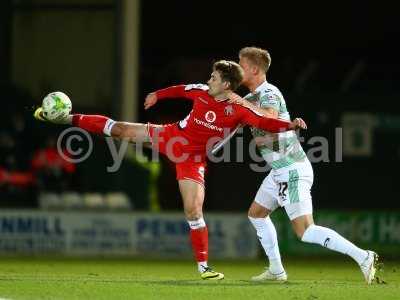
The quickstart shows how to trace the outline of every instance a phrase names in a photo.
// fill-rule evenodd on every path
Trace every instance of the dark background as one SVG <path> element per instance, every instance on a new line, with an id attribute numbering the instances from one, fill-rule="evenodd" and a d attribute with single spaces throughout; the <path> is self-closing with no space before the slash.
<path id="1" fill-rule="evenodd" d="M 328 138 L 330 162 L 313 163 L 315 175 L 313 190 L 313 201 L 315 208 L 353 209 L 399 209 L 400 204 L 396 187 L 400 156 L 400 114 L 398 102 L 400 93 L 399 46 L 397 41 L 400 31 L 396 10 L 383 2 L 355 1 L 351 3 L 327 2 L 317 4 L 274 1 L 254 1 L 243 3 L 229 1 L 141 1 L 140 40 L 139 98 L 136 104 L 140 109 L 139 122 L 165 123 L 180 120 L 191 110 L 188 103 L 171 100 L 145 113 L 141 106 L 147 93 L 173 84 L 207 82 L 212 62 L 220 58 L 237 60 L 240 48 L 252 45 L 268 49 L 272 57 L 272 63 L 267 80 L 278 86 L 285 98 L 292 117 L 301 115 L 308 122 L 309 130 L 303 134 L 306 142 L 315 135 Z M 113 15 L 113 25 L 110 29 L 115 37 L 114 43 L 109 43 L 115 65 L 110 72 L 113 90 L 99 105 L 80 103 L 74 107 L 88 113 L 105 113 L 117 119 L 118 103 L 119 72 L 118 59 L 120 50 L 118 44 L 121 8 L 118 1 L 56 1 L 57 3 L 34 1 L 2 1 L 0 13 L 0 68 L 2 116 L 1 131 L 8 134 L 12 131 L 12 115 L 22 115 L 27 125 L 22 134 L 12 134 L 16 142 L 12 152 L 19 153 L 13 168 L 17 170 L 27 169 L 30 154 L 41 144 L 42 135 L 57 134 L 57 129 L 32 122 L 28 108 L 42 101 L 26 89 L 24 82 L 14 83 L 12 76 L 13 38 L 12 27 L 14 15 L 23 13 L 32 14 L 42 11 L 67 11 L 73 14 L 109 12 Z M 252 162 L 245 152 L 245 163 L 210 163 L 207 177 L 205 210 L 242 211 L 248 207 L 266 174 L 251 171 L 248 165 Z M 118 174 L 106 174 L 104 166 L 110 159 L 101 138 L 96 138 L 94 155 L 86 162 L 79 165 L 73 187 L 80 191 L 124 190 L 130 195 L 137 209 L 148 209 L 148 190 L 145 171 L 126 161 Z M 381 121 L 372 130 L 372 149 L 369 155 L 343 155 L 343 162 L 335 162 L 335 127 L 343 127 L 342 118 L 345 113 L 367 113 Z M 163 170 L 158 181 L 160 203 L 163 209 L 180 209 L 181 205 L 173 166 L 162 159 Z M 2 207 L 35 206 L 36 187 L 24 191 L 18 201 L 14 194 L 1 194 Z M 245 145 L 251 140 L 247 129 L 244 133 Z M 66 60 L 70 59 L 68 49 L 63 49 Z M 75 80 L 83 80 L 76 69 Z M 308 152 L 312 146 L 305 143 L 304 148 Z M 231 144 L 235 154 L 235 139 Z M 243 96 L 247 91 L 241 88 L 240 92 Z M 63 86 L 54 86 L 58 90 L 63 90 Z M 101 50 L 94 47 L 93 53 Z"/>

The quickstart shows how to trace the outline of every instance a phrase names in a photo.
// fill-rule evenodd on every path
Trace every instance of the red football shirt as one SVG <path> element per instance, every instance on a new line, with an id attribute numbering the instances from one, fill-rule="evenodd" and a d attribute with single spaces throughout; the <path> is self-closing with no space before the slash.
<path id="1" fill-rule="evenodd" d="M 188 144 L 184 146 L 185 151 L 195 153 L 204 153 L 206 150 L 206 146 L 210 146 L 229 134 L 231 130 L 242 124 L 253 126 L 271 132 L 276 132 L 287 131 L 290 122 L 269 118 L 263 116 L 257 112 L 236 104 L 229 104 L 227 100 L 222 101 L 218 101 L 208 93 L 208 86 L 201 84 L 191 84 L 189 85 L 179 85 L 156 91 L 158 100 L 166 98 L 185 98 L 193 101 L 193 108 L 187 117 L 177 123 L 180 135 L 188 140 Z"/>

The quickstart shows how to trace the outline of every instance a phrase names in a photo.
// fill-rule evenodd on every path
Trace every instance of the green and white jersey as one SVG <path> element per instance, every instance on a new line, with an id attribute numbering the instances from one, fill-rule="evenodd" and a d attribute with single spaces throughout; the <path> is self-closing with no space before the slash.
<path id="1" fill-rule="evenodd" d="M 279 133 L 271 133 L 257 128 L 251 127 L 251 131 L 256 141 L 259 150 L 263 157 L 272 169 L 278 169 L 292 165 L 293 163 L 308 160 L 294 131 L 290 131 Z M 251 93 L 245 96 L 245 99 L 262 108 L 272 108 L 278 111 L 278 118 L 285 120 L 290 121 L 290 115 L 287 109 L 285 100 L 277 87 L 276 87 L 266 81 L 255 90 L 255 93 Z"/>

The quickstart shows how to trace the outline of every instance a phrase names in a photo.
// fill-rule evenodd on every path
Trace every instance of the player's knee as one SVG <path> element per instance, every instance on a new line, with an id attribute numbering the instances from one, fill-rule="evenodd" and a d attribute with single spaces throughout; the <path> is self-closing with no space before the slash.
<path id="1" fill-rule="evenodd" d="M 251 218 L 256 218 L 257 216 L 257 214 L 254 208 L 254 205 L 253 204 L 249 207 L 248 212 L 248 217 Z"/>
<path id="2" fill-rule="evenodd" d="M 201 218 L 203 214 L 202 213 L 202 205 L 198 204 L 194 204 L 187 207 L 186 207 L 184 211 L 185 213 L 186 218 L 190 220 L 193 220 Z"/>
<path id="3" fill-rule="evenodd" d="M 248 211 L 248 217 L 251 218 L 264 218 L 268 216 L 268 210 L 264 208 L 263 208 L 259 205 L 255 205 L 254 203 L 256 202 L 253 202 L 253 203 L 250 207 Z"/>
<path id="4" fill-rule="evenodd" d="M 249 207 L 248 214 L 248 218 L 257 218 L 257 214 L 250 208 Z"/>
<path id="5" fill-rule="evenodd" d="M 304 230 L 298 229 L 300 230 L 295 230 L 295 233 L 298 239 L 301 241 L 304 234 L 305 230 Z"/>
<path id="6" fill-rule="evenodd" d="M 298 239 L 301 241 L 305 232 L 306 231 L 310 224 L 303 224 L 300 226 L 296 226 L 294 227 L 294 231 Z"/>
<path id="7" fill-rule="evenodd" d="M 202 218 L 202 210 L 200 209 L 193 208 L 185 210 L 185 217 L 189 220 L 194 220 Z"/>
<path id="8" fill-rule="evenodd" d="M 300 240 L 302 239 L 304 234 L 309 227 L 314 224 L 312 215 L 310 214 L 306 215 L 303 215 L 296 218 L 291 221 L 292 225 L 292 227 L 296 235 Z"/>

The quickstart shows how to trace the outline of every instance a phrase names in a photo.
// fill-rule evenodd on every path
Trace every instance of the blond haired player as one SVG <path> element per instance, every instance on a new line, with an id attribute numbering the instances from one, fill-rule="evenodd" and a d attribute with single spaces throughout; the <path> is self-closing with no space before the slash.
<path id="1" fill-rule="evenodd" d="M 375 264 L 378 258 L 375 252 L 361 249 L 331 229 L 314 224 L 313 218 L 312 199 L 310 191 L 313 183 L 313 169 L 294 132 L 290 131 L 278 133 L 272 133 L 256 128 L 252 128 L 252 133 L 262 156 L 272 169 L 261 185 L 248 212 L 249 220 L 256 230 L 260 242 L 269 260 L 269 268 L 259 275 L 252 278 L 255 282 L 267 280 L 282 281 L 287 281 L 287 274 L 282 264 L 275 227 L 269 216 L 277 207 L 284 207 L 297 237 L 303 242 L 317 244 L 327 248 L 350 256 L 358 263 L 368 285 L 373 281 L 376 269 Z M 284 98 L 277 87 L 267 82 L 266 77 L 271 61 L 268 51 L 260 48 L 252 47 L 245 47 L 239 51 L 240 64 L 244 70 L 244 78 L 242 84 L 249 88 L 250 92 L 244 99 L 236 94 L 230 94 L 231 102 L 261 111 L 266 117 L 290 120 L 290 116 Z"/>

